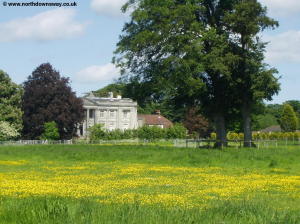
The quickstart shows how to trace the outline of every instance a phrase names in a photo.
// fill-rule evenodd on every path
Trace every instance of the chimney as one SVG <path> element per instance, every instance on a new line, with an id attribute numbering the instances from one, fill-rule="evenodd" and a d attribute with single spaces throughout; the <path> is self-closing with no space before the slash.
<path id="1" fill-rule="evenodd" d="M 109 98 L 112 99 L 113 99 L 113 92 L 109 92 L 108 95 Z"/>
<path id="2" fill-rule="evenodd" d="M 155 113 L 157 115 L 161 115 L 161 114 L 160 110 L 156 110 Z"/>

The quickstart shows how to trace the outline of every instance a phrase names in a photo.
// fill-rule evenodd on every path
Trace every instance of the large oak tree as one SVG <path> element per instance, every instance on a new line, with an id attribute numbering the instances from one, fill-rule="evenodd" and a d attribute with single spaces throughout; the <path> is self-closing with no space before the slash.
<path id="1" fill-rule="evenodd" d="M 219 144 L 223 144 L 226 140 L 226 128 L 225 124 L 227 114 L 230 109 L 231 100 L 229 99 L 231 95 L 228 87 L 231 81 L 231 75 L 229 66 L 234 60 L 228 49 L 227 39 L 225 33 L 215 28 L 214 23 L 225 15 L 219 10 L 215 13 L 211 13 L 208 5 L 202 1 L 178 1 L 170 0 L 162 1 L 156 0 L 154 1 L 145 0 L 141 1 L 130 1 L 123 9 L 136 4 L 136 9 L 132 12 L 131 21 L 125 24 L 116 52 L 116 59 L 113 61 L 126 72 L 129 81 L 133 80 L 152 88 L 146 88 L 155 91 L 153 94 L 157 98 L 168 96 L 182 103 L 182 107 L 186 106 L 184 100 L 190 104 L 197 105 L 201 101 L 205 115 L 215 121 L 218 136 Z M 230 4 L 223 7 L 230 8 Z"/>
<path id="2" fill-rule="evenodd" d="M 266 16 L 266 10 L 255 0 L 160 0 L 131 0 L 122 8 L 126 11 L 132 6 L 131 20 L 125 24 L 120 40 L 117 46 L 115 62 L 123 71 L 129 81 L 134 80 L 142 84 L 146 83 L 161 95 L 167 94 L 177 96 L 183 95 L 187 101 L 191 101 L 195 104 L 200 104 L 206 116 L 215 122 L 217 134 L 218 146 L 226 143 L 226 122 L 229 122 L 242 112 L 244 120 L 245 140 L 249 137 L 248 133 L 251 129 L 249 118 L 252 106 L 263 99 L 270 99 L 272 95 L 278 91 L 277 79 L 272 75 L 277 71 L 273 69 L 267 69 L 263 62 L 263 54 L 264 44 L 258 41 L 254 42 L 259 32 L 269 27 L 274 27 L 277 23 Z M 246 33 L 242 33 L 244 26 Z M 247 40 L 246 45 L 242 41 Z"/>
<path id="3" fill-rule="evenodd" d="M 60 76 L 59 72 L 54 69 L 49 63 L 45 63 L 36 68 L 24 83 L 24 94 L 22 104 L 22 108 L 24 112 L 23 119 L 24 125 L 23 134 L 25 139 L 36 139 L 40 137 L 44 130 L 44 123 L 55 121 L 59 129 L 60 139 L 69 139 L 76 135 L 77 126 L 82 120 L 84 115 L 83 111 L 83 107 L 81 99 L 77 98 L 75 94 L 72 90 L 69 84 L 69 79 Z"/>

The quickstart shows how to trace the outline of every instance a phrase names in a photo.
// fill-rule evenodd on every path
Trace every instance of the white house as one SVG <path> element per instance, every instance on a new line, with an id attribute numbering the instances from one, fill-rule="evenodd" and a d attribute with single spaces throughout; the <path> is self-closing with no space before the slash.
<path id="1" fill-rule="evenodd" d="M 83 106 L 85 111 L 85 117 L 84 121 L 80 126 L 78 132 L 79 136 L 88 136 L 88 128 L 97 124 L 103 124 L 104 128 L 108 130 L 113 130 L 118 129 L 122 130 L 129 129 L 134 129 L 138 128 L 137 107 L 137 103 L 131 99 L 118 96 L 114 99 L 113 93 L 109 93 L 108 98 L 96 97 L 91 93 L 89 95 L 82 98 L 83 102 Z"/>

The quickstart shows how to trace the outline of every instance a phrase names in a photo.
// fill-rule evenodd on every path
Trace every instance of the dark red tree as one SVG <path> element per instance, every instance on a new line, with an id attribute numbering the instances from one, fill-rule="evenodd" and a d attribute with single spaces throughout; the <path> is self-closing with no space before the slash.
<path id="1" fill-rule="evenodd" d="M 197 109 L 193 107 L 194 108 L 189 108 L 186 113 L 185 116 L 183 123 L 186 128 L 188 129 L 190 135 L 191 134 L 197 133 L 199 137 L 208 137 L 211 131 L 212 131 L 209 121 L 202 115 L 201 115 Z"/>
<path id="2" fill-rule="evenodd" d="M 24 88 L 24 93 L 22 101 L 23 117 L 23 122 L 24 126 L 23 133 L 23 138 L 28 139 L 36 139 L 40 137 L 43 132 L 44 124 L 47 122 L 55 121 L 58 125 L 60 137 L 62 139 L 69 139 L 76 135 L 77 126 L 84 118 L 83 104 L 80 98 L 77 98 L 75 92 L 73 92 L 69 84 L 69 78 L 65 78 L 60 76 L 59 72 L 54 69 L 49 63 L 45 63 L 36 68 L 33 72 L 23 84 Z"/>

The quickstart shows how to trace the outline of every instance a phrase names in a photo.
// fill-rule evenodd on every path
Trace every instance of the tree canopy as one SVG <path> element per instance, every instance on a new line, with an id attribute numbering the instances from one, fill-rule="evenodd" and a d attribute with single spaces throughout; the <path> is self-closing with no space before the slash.
<path id="1" fill-rule="evenodd" d="M 4 121 L 9 123 L 12 127 L 18 131 L 21 131 L 22 127 L 22 118 L 21 103 L 21 99 L 23 92 L 22 87 L 12 82 L 8 74 L 1 70 L 0 71 L 0 121 Z"/>
<path id="2" fill-rule="evenodd" d="M 226 122 L 236 121 L 236 116 L 243 114 L 245 136 L 245 140 L 252 140 L 248 133 L 251 128 L 251 113 L 253 105 L 264 99 L 270 99 L 280 89 L 277 80 L 273 75 L 277 72 L 263 63 L 265 44 L 259 40 L 258 35 L 263 29 L 276 27 L 277 22 L 267 17 L 265 8 L 256 0 L 173 0 L 130 0 L 123 8 L 124 12 L 132 7 L 131 20 L 124 25 L 123 33 L 120 37 L 115 54 L 114 63 L 122 69 L 123 75 L 129 83 L 136 83 L 144 88 L 137 88 L 153 99 L 160 100 L 166 98 L 182 108 L 201 105 L 202 111 L 209 119 L 214 120 L 216 129 L 218 143 L 223 144 L 226 140 Z"/>
<path id="3" fill-rule="evenodd" d="M 24 138 L 31 139 L 38 139 L 44 131 L 44 125 L 45 123 L 54 121 L 57 125 L 59 130 L 60 139 L 70 139 L 76 134 L 77 126 L 83 119 L 84 113 L 81 99 L 77 98 L 69 85 L 69 79 L 60 76 L 59 72 L 54 69 L 49 63 L 45 63 L 36 68 L 24 83 L 24 95 L 22 101 L 22 108 L 24 112 L 23 118 L 24 126 L 23 132 Z"/>
<path id="4" fill-rule="evenodd" d="M 298 124 L 298 119 L 294 110 L 292 106 L 288 104 L 284 104 L 283 109 L 282 115 L 280 121 L 280 123 L 281 127 L 284 132 L 292 132 L 297 130 Z"/>

